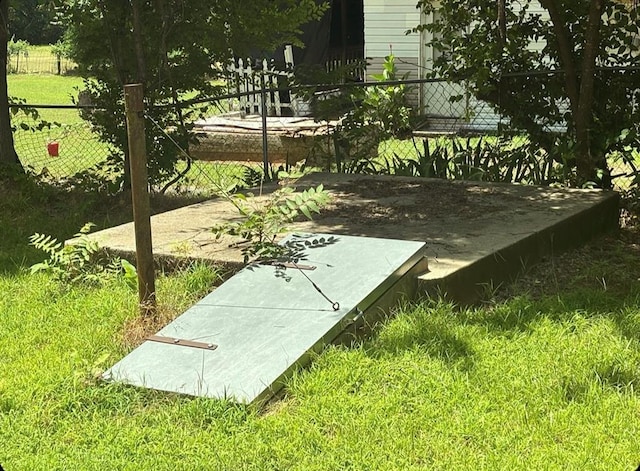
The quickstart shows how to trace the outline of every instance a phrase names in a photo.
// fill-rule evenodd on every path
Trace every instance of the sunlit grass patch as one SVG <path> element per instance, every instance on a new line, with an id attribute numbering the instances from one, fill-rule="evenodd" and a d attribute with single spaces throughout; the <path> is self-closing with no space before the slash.
<path id="1" fill-rule="evenodd" d="M 15 147 L 23 165 L 28 166 L 38 173 L 45 171 L 55 178 L 67 177 L 103 161 L 110 153 L 109 145 L 101 142 L 98 137 L 92 130 L 90 124 L 81 118 L 77 109 L 51 108 L 36 108 L 40 119 L 52 124 L 40 130 L 24 130 L 23 126 L 35 127 L 39 123 L 21 111 L 17 111 L 12 117 L 12 123 L 17 130 L 14 134 Z M 27 105 L 72 105 L 78 91 L 82 86 L 82 79 L 78 77 L 28 74 L 30 75 L 10 75 L 8 79 L 10 96 L 25 99 Z M 56 152 L 51 152 L 48 146 L 52 142 L 57 144 Z"/>
<path id="2" fill-rule="evenodd" d="M 502 287 L 483 307 L 463 309 L 431 300 L 404 306 L 369 338 L 350 348 L 332 346 L 314 356 L 312 364 L 287 381 L 283 395 L 262 411 L 223 400 L 188 397 L 103 382 L 99 376 L 145 338 L 217 286 L 219 271 L 201 263 L 158 275 L 159 320 L 149 324 L 139 317 L 136 292 L 122 280 L 112 278 L 102 286 L 61 286 L 46 274 L 29 275 L 25 267 L 43 257 L 28 247 L 28 236 L 37 231 L 65 239 L 90 219 L 102 227 L 130 219 L 130 208 L 119 199 L 99 200 L 82 193 L 59 192 L 36 183 L 15 189 L 8 180 L 0 188 L 0 293 L 0 461 L 6 470 L 61 469 L 286 469 L 315 470 L 338 469 L 634 469 L 639 463 L 637 442 L 640 435 L 640 290 L 637 234 L 626 231 L 623 236 L 602 238 L 583 248 L 548 260 L 509 287 Z M 258 292 L 247 291 L 248 301 Z"/>
<path id="3" fill-rule="evenodd" d="M 640 345 L 634 334 L 640 331 L 640 316 L 636 305 L 596 312 L 576 306 L 564 311 L 548 310 L 550 300 L 521 297 L 501 302 L 489 308 L 459 310 L 450 305 L 427 302 L 405 307 L 371 339 L 353 348 L 331 347 L 315 357 L 311 367 L 296 374 L 288 383 L 283 397 L 264 414 L 219 400 L 196 399 L 104 383 L 95 378 L 135 345 L 125 342 L 125 331 L 137 317 L 135 293 L 122 282 L 100 288 L 60 290 L 49 278 L 23 273 L 0 280 L 0 288 L 8 294 L 0 303 L 4 321 L 1 325 L 0 439 L 4 446 L 3 462 L 15 469 L 60 468 L 58 458 L 64 456 L 66 465 L 92 470 L 110 463 L 114 467 L 153 469 L 180 461 L 195 467 L 213 466 L 219 469 L 417 469 L 423 467 L 436 469 L 567 468 L 611 469 L 637 462 L 640 365 Z M 176 315 L 213 287 L 217 275 L 205 267 L 197 266 L 160 279 L 158 296 Z"/>
<path id="4" fill-rule="evenodd" d="M 486 310 L 471 310 L 460 313 L 448 305 L 422 305 L 405 311 L 383 329 L 377 339 L 354 351 L 334 349 L 319 358 L 309 373 L 295 383 L 291 415 L 302 414 L 330 429 L 333 439 L 325 438 L 325 449 L 349 447 L 351 433 L 358 429 L 367 430 L 365 439 L 360 440 L 352 458 L 356 467 L 373 462 L 403 469 L 424 465 L 442 469 L 482 469 L 578 467 L 584 463 L 591 469 L 603 469 L 623 463 L 635 463 L 633 437 L 640 427 L 634 418 L 640 411 L 638 392 L 640 353 L 638 341 L 627 336 L 618 328 L 620 315 L 637 326 L 638 317 L 626 311 L 588 318 L 579 312 L 567 312 L 564 319 L 549 318 L 531 302 L 530 309 L 538 314 L 527 318 L 526 322 L 503 328 Z M 497 318 L 510 317 L 522 308 L 522 301 L 500 305 L 495 311 Z M 385 451 L 396 448 L 389 457 Z"/>
<path id="5" fill-rule="evenodd" d="M 8 68 L 10 75 L 31 74 L 65 74 L 74 69 L 77 65 L 70 60 L 62 57 L 58 58 L 52 51 L 52 45 L 29 45 L 26 51 L 21 51 L 21 53 L 12 55 L 9 59 Z"/>

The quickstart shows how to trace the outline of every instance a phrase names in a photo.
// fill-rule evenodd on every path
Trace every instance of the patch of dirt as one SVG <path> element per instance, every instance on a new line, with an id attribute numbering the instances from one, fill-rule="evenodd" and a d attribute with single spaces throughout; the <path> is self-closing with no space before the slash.
<path id="1" fill-rule="evenodd" d="M 455 213 L 456 217 L 470 219 L 481 218 L 487 214 L 508 210 L 511 201 L 518 198 L 505 188 L 443 182 L 432 180 L 423 182 L 407 181 L 397 178 L 390 180 L 382 180 L 378 178 L 363 178 L 337 184 L 331 188 L 336 197 L 334 203 L 322 212 L 318 219 L 327 218 L 347 218 L 354 222 L 380 224 L 395 224 L 406 221 L 444 220 Z"/>
<path id="2" fill-rule="evenodd" d="M 137 347 L 149 336 L 154 334 L 163 327 L 175 319 L 182 312 L 174 306 L 161 304 L 158 307 L 156 315 L 152 317 L 146 317 L 138 315 L 127 320 L 124 325 L 121 332 L 119 342 L 127 351 Z"/>

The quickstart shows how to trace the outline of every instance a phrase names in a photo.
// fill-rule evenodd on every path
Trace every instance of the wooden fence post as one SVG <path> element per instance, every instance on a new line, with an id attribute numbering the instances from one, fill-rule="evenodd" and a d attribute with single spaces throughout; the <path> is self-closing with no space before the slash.
<path id="1" fill-rule="evenodd" d="M 143 316 L 156 316 L 156 299 L 152 242 L 150 219 L 150 211 L 144 117 L 144 93 L 142 84 L 124 85 L 125 108 L 127 128 L 133 210 L 135 234 L 137 271 L 140 312 Z"/>

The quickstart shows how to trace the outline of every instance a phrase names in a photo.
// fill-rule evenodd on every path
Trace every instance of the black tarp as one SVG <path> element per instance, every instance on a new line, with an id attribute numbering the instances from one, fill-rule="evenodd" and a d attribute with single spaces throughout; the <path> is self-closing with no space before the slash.
<path id="1" fill-rule="evenodd" d="M 331 23 L 334 9 L 332 5 L 325 13 L 321 20 L 312 22 L 305 24 L 302 28 L 303 33 L 301 39 L 305 46 L 304 48 L 296 47 L 293 48 L 295 65 L 306 64 L 323 64 L 328 56 L 331 39 Z M 322 3 L 322 0 L 316 0 L 317 3 Z"/>
<path id="2" fill-rule="evenodd" d="M 332 0 L 331 5 L 320 20 L 307 23 L 301 27 L 302 32 L 301 39 L 305 47 L 293 47 L 295 65 L 314 65 L 323 64 L 333 55 L 339 54 L 341 48 L 346 47 L 351 48 L 360 46 L 364 55 L 364 27 L 363 0 Z M 272 56 L 278 63 L 282 63 L 284 59 L 284 48 L 279 48 Z M 346 20 L 342 21 L 342 11 L 346 11 Z M 322 4 L 324 0 L 316 0 L 317 4 Z M 343 34 L 343 23 L 347 29 Z M 346 2 L 344 10 L 341 2 Z M 346 38 L 346 44 L 342 44 L 344 38 Z"/>

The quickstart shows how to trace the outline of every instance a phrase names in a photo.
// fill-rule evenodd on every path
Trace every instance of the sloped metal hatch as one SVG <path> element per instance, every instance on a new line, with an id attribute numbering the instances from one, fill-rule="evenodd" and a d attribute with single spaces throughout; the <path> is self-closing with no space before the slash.
<path id="1" fill-rule="evenodd" d="M 295 264 L 253 265 L 244 268 L 104 373 L 104 379 L 148 388 L 191 395 L 230 399 L 243 403 L 260 402 L 269 398 L 281 388 L 282 380 L 307 361 L 309 352 L 318 350 L 335 339 L 356 318 L 368 309 L 401 278 L 422 261 L 425 243 L 419 242 L 325 234 L 299 234 L 290 236 L 282 242 L 296 250 Z"/>

